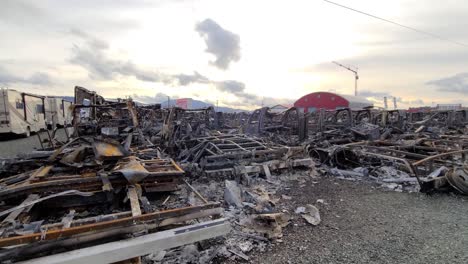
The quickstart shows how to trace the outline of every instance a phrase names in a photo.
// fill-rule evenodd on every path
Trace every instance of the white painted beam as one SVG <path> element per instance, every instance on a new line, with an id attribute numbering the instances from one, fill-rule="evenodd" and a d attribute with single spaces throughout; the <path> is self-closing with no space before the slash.
<path id="1" fill-rule="evenodd" d="M 155 251 L 159 251 L 216 237 L 226 235 L 230 230 L 230 224 L 225 218 L 216 220 L 205 222 L 183 227 L 150 234 L 138 237 L 94 246 L 30 260 L 18 263 L 27 264 L 80 264 L 85 263 L 89 264 L 96 263 L 111 263 L 120 261 L 139 256 L 143 256 L 151 253 Z"/>

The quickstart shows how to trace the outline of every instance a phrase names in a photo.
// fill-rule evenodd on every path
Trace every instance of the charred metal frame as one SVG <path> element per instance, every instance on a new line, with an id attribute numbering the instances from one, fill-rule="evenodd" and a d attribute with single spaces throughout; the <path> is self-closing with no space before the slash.
<path id="1" fill-rule="evenodd" d="M 148 213 L 137 216 L 132 216 L 131 212 L 123 212 L 115 214 L 87 218 L 71 221 L 70 227 L 63 228 L 63 223 L 54 223 L 41 226 L 40 231 L 21 235 L 13 235 L 13 233 L 22 233 L 21 228 L 15 231 L 11 230 L 9 236 L 0 238 L 0 257 L 0 261 L 15 259 L 21 259 L 33 256 L 39 253 L 44 253 L 52 250 L 65 249 L 72 246 L 75 248 L 84 245 L 96 244 L 103 240 L 109 241 L 109 239 L 116 241 L 122 239 L 125 235 L 136 234 L 143 232 L 150 233 L 160 230 L 165 227 L 184 222 L 189 220 L 206 217 L 218 217 L 222 214 L 222 210 L 216 202 L 203 205 L 187 207 Z"/>
<path id="2" fill-rule="evenodd" d="M 297 136 L 299 142 L 304 141 L 308 135 L 307 118 L 299 109 L 292 107 L 281 113 L 275 113 L 271 112 L 269 107 L 264 107 L 259 109 L 254 110 L 245 123 L 242 130 L 245 134 L 258 136 L 273 135 L 286 137 Z M 282 143 L 284 143 L 284 139 Z"/>

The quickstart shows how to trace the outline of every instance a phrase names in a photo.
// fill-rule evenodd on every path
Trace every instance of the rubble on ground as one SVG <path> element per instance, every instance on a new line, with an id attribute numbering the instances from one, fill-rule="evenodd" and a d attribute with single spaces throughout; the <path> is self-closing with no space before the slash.
<path id="1" fill-rule="evenodd" d="M 319 205 L 326 202 L 320 198 L 316 204 L 292 205 L 287 194 L 292 182 L 302 186 L 321 175 L 358 182 L 371 182 L 389 190 L 403 192 L 450 192 L 468 195 L 468 115 L 466 111 L 440 111 L 433 113 L 413 113 L 368 109 L 355 111 L 348 108 L 304 114 L 294 107 L 277 114 L 266 107 L 247 113 L 219 113 L 212 107 L 201 109 L 161 109 L 160 105 L 139 106 L 130 99 L 107 101 L 96 93 L 76 86 L 72 132 L 66 142 L 59 142 L 53 135 L 42 141 L 42 149 L 0 161 L 0 214 L 3 220 L 0 224 L 0 262 L 17 261 L 58 256 L 63 252 L 75 252 L 80 259 L 87 255 L 75 250 L 107 246 L 116 241 L 138 244 L 141 239 L 149 239 L 148 245 L 164 245 L 130 253 L 127 258 L 148 263 L 213 263 L 228 259 L 248 262 L 251 252 L 267 250 L 271 243 L 280 242 L 287 227 L 298 223 L 315 226 L 321 223 Z M 110 260 L 123 261 L 115 256 L 99 256 Z"/>

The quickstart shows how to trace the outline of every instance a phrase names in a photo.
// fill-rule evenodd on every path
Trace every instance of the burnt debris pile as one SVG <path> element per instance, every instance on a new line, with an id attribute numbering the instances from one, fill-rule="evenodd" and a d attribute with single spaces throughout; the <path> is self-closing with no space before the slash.
<path id="1" fill-rule="evenodd" d="M 347 108 L 331 111 L 319 110 L 313 113 L 306 113 L 294 107 L 279 113 L 267 107 L 248 113 L 221 113 L 210 107 L 202 109 L 163 108 L 159 105 L 140 105 L 129 99 L 106 100 L 100 95 L 81 87 L 75 87 L 75 102 L 72 106 L 73 122 L 66 130 L 67 141 L 58 141 L 53 133 L 45 140 L 41 139 L 42 149 L 0 161 L 0 262 L 31 260 L 53 263 L 63 261 L 111 263 L 115 262 L 144 263 L 207 263 L 224 259 L 249 260 L 248 253 L 254 250 L 265 251 L 270 243 L 281 240 L 283 229 L 292 222 L 314 225 L 321 223 L 319 209 L 311 204 L 289 209 L 284 202 L 292 198 L 285 194 L 294 181 L 304 185 L 321 174 L 353 181 L 368 181 L 396 191 L 450 192 L 468 195 L 468 113 L 464 110 L 413 113 L 370 109 L 354 110 Z"/>

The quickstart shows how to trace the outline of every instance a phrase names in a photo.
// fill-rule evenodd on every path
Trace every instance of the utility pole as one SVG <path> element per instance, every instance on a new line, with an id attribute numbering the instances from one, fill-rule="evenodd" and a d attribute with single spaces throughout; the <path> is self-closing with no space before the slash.
<path id="1" fill-rule="evenodd" d="M 355 91 L 354 93 L 356 97 L 358 93 L 358 88 L 357 83 L 359 78 L 358 73 L 358 68 L 353 66 L 353 68 L 346 66 L 335 61 L 332 61 L 332 63 L 333 63 L 352 72 L 354 73 L 355 77 Z M 354 68 L 356 69 L 353 69 Z"/>

